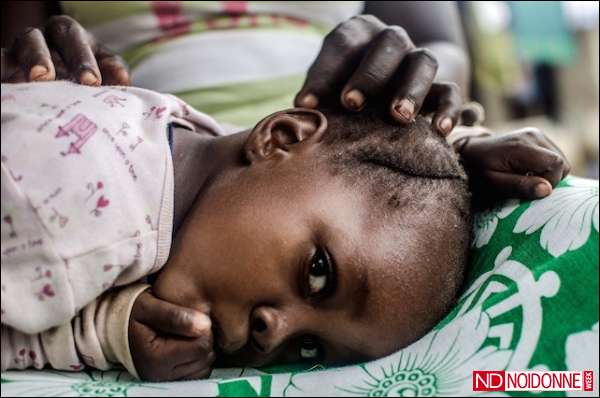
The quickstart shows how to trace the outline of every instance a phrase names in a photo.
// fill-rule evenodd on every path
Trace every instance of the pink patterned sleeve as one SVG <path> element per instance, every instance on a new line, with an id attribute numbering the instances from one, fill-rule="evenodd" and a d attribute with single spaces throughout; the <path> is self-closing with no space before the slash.
<path id="1" fill-rule="evenodd" d="M 81 310 L 70 323 L 36 334 L 26 334 L 3 324 L 1 330 L 1 365 L 2 371 L 10 369 L 42 368 L 46 366 L 56 369 L 71 371 L 78 371 L 87 366 L 103 370 L 119 366 L 126 368 L 133 376 L 138 377 L 129 349 L 128 332 L 129 319 L 132 307 L 139 294 L 150 286 L 143 284 L 133 284 L 121 289 L 117 289 L 107 292 Z"/>

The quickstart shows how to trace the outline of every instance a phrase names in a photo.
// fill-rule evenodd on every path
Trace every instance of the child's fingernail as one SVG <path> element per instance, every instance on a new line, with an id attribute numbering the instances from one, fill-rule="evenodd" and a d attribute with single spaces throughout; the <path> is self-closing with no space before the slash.
<path id="1" fill-rule="evenodd" d="M 365 98 L 361 91 L 356 89 L 352 89 L 344 95 L 344 104 L 352 110 L 357 111 L 361 110 L 365 102 Z"/>
<path id="2" fill-rule="evenodd" d="M 85 85 L 91 85 L 89 86 L 98 85 L 98 80 L 96 76 L 90 71 L 86 70 L 87 71 L 82 72 L 80 76 L 80 82 Z"/>
<path id="3" fill-rule="evenodd" d="M 438 127 L 441 132 L 445 135 L 447 136 L 450 132 L 452 128 L 452 121 L 449 117 L 445 117 L 438 123 Z"/>
<path id="4" fill-rule="evenodd" d="M 30 81 L 41 81 L 48 80 L 49 78 L 49 72 L 47 68 L 43 66 L 39 65 L 36 65 L 32 67 L 30 71 L 29 76 Z"/>
<path id="5" fill-rule="evenodd" d="M 205 314 L 201 314 L 194 317 L 193 324 L 194 329 L 198 332 L 200 333 L 205 332 L 211 328 L 211 322 L 210 318 L 206 315 Z"/>
<path id="6" fill-rule="evenodd" d="M 309 93 L 299 98 L 299 103 L 301 107 L 310 108 L 316 108 L 318 104 L 319 100 L 318 100 L 317 96 L 311 93 Z"/>
<path id="7" fill-rule="evenodd" d="M 535 187 L 535 196 L 539 198 L 545 197 L 549 195 L 551 193 L 552 189 L 551 185 L 547 182 L 541 182 L 543 183 L 538 183 Z"/>
<path id="8" fill-rule="evenodd" d="M 394 109 L 399 116 L 406 122 L 411 122 L 414 110 L 414 103 L 407 98 L 401 100 L 394 105 Z"/>

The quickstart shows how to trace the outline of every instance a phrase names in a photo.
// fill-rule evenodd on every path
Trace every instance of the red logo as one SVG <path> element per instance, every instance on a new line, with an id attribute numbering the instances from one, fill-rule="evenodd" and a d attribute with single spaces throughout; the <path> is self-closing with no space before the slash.
<path id="1" fill-rule="evenodd" d="M 582 391 L 593 391 L 593 370 L 574 371 L 481 371 L 473 371 L 472 380 L 472 391 Z"/>
<path id="2" fill-rule="evenodd" d="M 505 371 L 473 371 L 473 375 L 472 379 L 473 385 L 473 391 L 505 391 Z"/>

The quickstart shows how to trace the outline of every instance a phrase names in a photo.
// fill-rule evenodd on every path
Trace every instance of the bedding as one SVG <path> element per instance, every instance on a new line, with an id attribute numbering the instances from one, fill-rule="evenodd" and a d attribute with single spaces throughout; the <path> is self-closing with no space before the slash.
<path id="1" fill-rule="evenodd" d="M 336 368 L 297 365 L 285 367 L 216 369 L 208 380 L 162 383 L 139 382 L 123 371 L 89 371 L 75 373 L 52 371 L 13 371 L 1 373 L 1 396 L 289 396 L 312 395 L 375 396 L 415 396 L 480 395 L 472 391 L 472 370 L 594 370 L 594 392 L 542 392 L 534 395 L 571 396 L 598 396 L 598 321 L 599 317 L 598 282 L 598 181 L 568 176 L 548 198 L 525 202 L 509 201 L 494 209 L 476 214 L 474 222 L 474 237 L 469 268 L 464 289 L 456 306 L 432 331 L 415 343 L 387 357 L 371 362 Z M 506 391 L 505 395 L 524 395 Z"/>

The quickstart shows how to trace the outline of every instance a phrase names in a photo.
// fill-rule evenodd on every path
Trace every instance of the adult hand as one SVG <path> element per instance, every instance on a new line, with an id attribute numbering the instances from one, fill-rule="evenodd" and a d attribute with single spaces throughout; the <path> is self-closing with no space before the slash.
<path id="1" fill-rule="evenodd" d="M 215 359 L 215 354 L 213 350 L 213 336 L 211 328 L 211 320 L 206 314 L 161 300 L 147 291 L 139 296 L 133 306 L 129 326 L 129 335 L 130 349 L 136 369 L 141 379 L 153 381 L 180 380 L 187 380 L 205 378 L 210 375 L 212 365 Z"/>
<path id="2" fill-rule="evenodd" d="M 309 70 L 303 86 L 295 99 L 295 106 L 314 108 L 326 97 L 339 96 L 341 103 L 347 110 L 358 112 L 369 102 L 383 95 L 390 98 L 389 111 L 392 117 L 400 123 L 410 123 L 419 112 L 432 114 L 432 125 L 441 135 L 448 135 L 457 122 L 463 100 L 458 86 L 453 83 L 433 82 L 438 66 L 437 60 L 429 50 L 415 46 L 405 30 L 399 26 L 389 26 L 372 15 L 359 15 L 339 25 L 326 36 L 320 52 Z"/>
<path id="3" fill-rule="evenodd" d="M 88 32 L 76 21 L 69 16 L 62 15 L 51 17 L 43 28 L 28 28 L 16 38 L 11 48 L 2 50 L 1 65 L 1 81 L 12 83 L 34 81 L 46 81 L 58 79 L 66 79 L 88 85 L 129 85 L 129 75 L 124 61 L 118 56 L 111 53 L 97 43 L 93 36 Z"/>
<path id="4" fill-rule="evenodd" d="M 469 176 L 472 189 L 475 193 L 487 193 L 504 197 L 510 197 L 524 199 L 538 199 L 549 195 L 553 188 L 570 172 L 570 165 L 562 151 L 545 135 L 536 128 L 528 127 L 513 132 L 496 135 L 467 137 L 463 143 L 457 142 L 460 148 L 460 155 Z"/>

